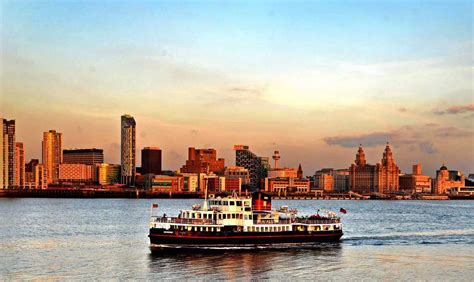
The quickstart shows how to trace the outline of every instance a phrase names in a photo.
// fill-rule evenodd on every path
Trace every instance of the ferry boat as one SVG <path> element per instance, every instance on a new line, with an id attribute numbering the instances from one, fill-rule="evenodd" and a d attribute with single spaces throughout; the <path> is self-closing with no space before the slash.
<path id="1" fill-rule="evenodd" d="M 318 210 L 317 214 L 304 217 L 298 215 L 296 210 L 283 206 L 276 210 L 272 209 L 270 195 L 258 191 L 249 196 L 238 196 L 234 194 L 229 196 L 207 197 L 202 205 L 194 205 L 188 210 L 181 210 L 178 216 L 170 217 L 165 214 L 161 216 L 151 216 L 149 234 L 151 251 L 170 249 L 235 249 L 286 248 L 294 246 L 313 246 L 323 242 L 338 242 L 343 234 L 342 225 L 339 217 L 334 212 Z"/>

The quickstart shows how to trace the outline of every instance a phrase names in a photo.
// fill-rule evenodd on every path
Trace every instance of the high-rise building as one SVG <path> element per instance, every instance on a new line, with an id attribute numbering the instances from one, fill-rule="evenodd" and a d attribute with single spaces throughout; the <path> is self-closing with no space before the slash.
<path id="1" fill-rule="evenodd" d="M 15 120 L 8 120 L 0 118 L 2 125 L 2 133 L 0 139 L 0 146 L 1 151 L 0 162 L 1 166 L 0 173 L 0 189 L 13 188 L 16 176 L 15 173 L 15 161 L 16 163 L 15 154 Z"/>
<path id="2" fill-rule="evenodd" d="M 51 130 L 43 133 L 42 150 L 42 163 L 46 171 L 47 179 L 48 184 L 57 182 L 59 174 L 59 164 L 61 164 L 63 159 L 62 150 L 63 134 L 55 131 L 56 130 Z"/>
<path id="3" fill-rule="evenodd" d="M 142 161 L 141 172 L 143 174 L 157 174 L 155 175 L 161 174 L 162 168 L 162 152 L 160 148 L 156 147 L 146 147 L 142 149 L 141 154 Z"/>
<path id="4" fill-rule="evenodd" d="M 17 187 L 21 187 L 21 188 L 25 187 L 25 156 L 24 147 L 22 142 L 16 142 L 15 145 L 15 177 L 14 186 Z"/>
<path id="5" fill-rule="evenodd" d="M 214 149 L 197 149 L 193 147 L 188 147 L 188 160 L 186 160 L 186 164 L 180 169 L 180 172 L 187 173 L 204 173 L 221 172 L 225 167 L 225 160 L 222 158 L 217 159 L 217 151 Z"/>
<path id="6" fill-rule="evenodd" d="M 78 164 L 93 165 L 97 164 L 104 163 L 104 155 L 102 149 L 91 148 L 93 149 L 67 149 L 63 150 L 63 163 L 68 164 Z"/>
<path id="7" fill-rule="evenodd" d="M 250 187 L 252 191 L 257 191 L 263 183 L 263 181 L 267 176 L 268 171 L 270 168 L 269 159 L 265 157 L 260 157 L 255 154 L 249 150 L 249 146 L 245 145 L 235 145 L 234 149 L 236 152 L 236 165 L 248 169 L 250 178 Z"/>
<path id="8" fill-rule="evenodd" d="M 366 164 L 365 153 L 360 145 L 356 158 L 355 163 L 350 166 L 350 190 L 355 192 L 364 193 L 370 193 L 374 192 L 383 193 L 398 191 L 399 189 L 399 178 L 400 170 L 394 161 L 391 149 L 388 143 L 387 144 L 381 162 L 374 165 Z"/>
<path id="9" fill-rule="evenodd" d="M 136 166 L 136 124 L 135 120 L 132 116 L 128 115 L 122 115 L 121 118 L 121 183 L 127 185 L 134 186 L 135 182 Z"/>

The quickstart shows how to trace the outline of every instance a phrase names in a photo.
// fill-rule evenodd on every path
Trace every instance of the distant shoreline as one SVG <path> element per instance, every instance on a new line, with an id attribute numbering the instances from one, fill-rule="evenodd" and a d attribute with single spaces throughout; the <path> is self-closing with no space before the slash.
<path id="1" fill-rule="evenodd" d="M 185 199 L 200 199 L 204 198 L 204 194 L 199 192 L 155 192 L 130 188 L 112 189 L 82 188 L 59 188 L 40 189 L 8 189 L 0 190 L 0 197 L 15 198 L 125 198 L 148 199 L 158 198 Z M 322 196 L 318 195 L 314 193 L 279 195 L 275 194 L 271 196 L 275 200 L 445 200 L 468 199 L 474 199 L 474 196 L 440 195 L 387 195 L 383 194 L 359 195 L 355 196 L 349 193 L 329 193 Z"/>

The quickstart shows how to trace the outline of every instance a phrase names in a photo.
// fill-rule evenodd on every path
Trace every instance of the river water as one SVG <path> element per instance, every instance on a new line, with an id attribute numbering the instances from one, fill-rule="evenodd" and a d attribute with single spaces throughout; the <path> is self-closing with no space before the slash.
<path id="1" fill-rule="evenodd" d="M 318 208 L 338 211 L 342 206 L 348 213 L 342 216 L 345 235 L 340 243 L 322 245 L 314 249 L 304 250 L 269 250 L 234 252 L 194 253 L 170 253 L 155 255 L 150 254 L 147 234 L 151 203 L 159 203 L 156 213 L 174 215 L 181 209 L 187 208 L 201 200 L 155 199 L 46 199 L 34 198 L 14 199 L 0 198 L 0 280 L 35 279 L 73 280 L 96 279 L 171 279 L 175 280 L 188 279 L 208 280 L 221 279 L 245 280 L 256 279 L 295 280 L 370 280 L 374 279 L 395 280 L 441 280 L 472 281 L 474 277 L 474 201 L 342 201 L 304 200 L 272 201 L 275 207 L 285 204 L 297 208 L 302 215 L 312 215 Z"/>

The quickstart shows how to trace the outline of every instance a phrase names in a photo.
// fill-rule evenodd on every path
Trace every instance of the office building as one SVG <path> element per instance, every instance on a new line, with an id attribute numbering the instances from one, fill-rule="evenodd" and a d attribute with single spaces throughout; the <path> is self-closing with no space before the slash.
<path id="1" fill-rule="evenodd" d="M 39 160 L 37 159 L 31 159 L 25 166 L 25 187 L 33 189 L 36 188 L 36 166 L 39 165 Z"/>
<path id="2" fill-rule="evenodd" d="M 47 170 L 44 164 L 39 164 L 35 166 L 35 188 L 38 189 L 44 189 L 48 188 L 48 175 Z"/>
<path id="3" fill-rule="evenodd" d="M 121 178 L 120 177 L 121 170 L 121 166 L 117 164 L 113 164 L 104 163 L 100 164 L 95 164 L 95 167 L 93 171 L 93 180 L 99 184 L 102 185 L 111 185 L 115 184 L 120 183 Z"/>
<path id="4" fill-rule="evenodd" d="M 121 183 L 131 186 L 134 186 L 136 169 L 136 124 L 135 120 L 132 116 L 128 115 L 122 115 L 121 118 Z"/>
<path id="5" fill-rule="evenodd" d="M 185 173 L 219 173 L 223 171 L 225 167 L 225 160 L 222 158 L 217 159 L 217 151 L 214 149 L 197 149 L 193 147 L 188 147 L 188 160 L 186 160 L 186 164 L 180 169 L 180 172 Z"/>
<path id="6" fill-rule="evenodd" d="M 59 166 L 62 162 L 62 152 L 63 134 L 55 131 L 56 130 L 52 130 L 43 133 L 42 150 L 42 163 L 46 171 L 47 179 L 48 184 L 57 182 L 59 174 Z"/>
<path id="7" fill-rule="evenodd" d="M 224 171 L 224 175 L 226 179 L 226 183 L 228 182 L 231 185 L 235 185 L 233 186 L 235 189 L 236 182 L 228 181 L 227 180 L 231 180 L 240 179 L 240 186 L 248 186 L 250 183 L 250 175 L 248 169 L 244 168 L 245 167 L 233 166 L 228 166 L 230 167 L 226 167 Z"/>
<path id="8" fill-rule="evenodd" d="M 448 170 L 446 166 L 443 164 L 440 169 L 436 173 L 436 178 L 434 182 L 434 194 L 443 194 L 448 193 L 451 188 L 462 187 L 465 185 L 465 178 L 463 173 L 459 171 L 452 170 Z"/>
<path id="9" fill-rule="evenodd" d="M 350 190 L 359 193 L 374 193 L 372 192 L 384 193 L 395 192 L 399 190 L 399 178 L 400 170 L 394 161 L 392 152 L 389 144 L 387 143 L 381 162 L 374 165 L 367 164 L 365 157 L 365 153 L 360 145 L 356 158 L 355 163 L 351 165 L 349 175 Z"/>
<path id="10" fill-rule="evenodd" d="M 63 163 L 70 164 L 83 164 L 92 166 L 96 164 L 104 163 L 104 155 L 102 149 L 91 148 L 93 149 L 67 149 L 63 150 Z"/>
<path id="11" fill-rule="evenodd" d="M 93 178 L 92 171 L 92 165 L 78 164 L 59 164 L 59 172 L 58 181 L 62 183 L 70 182 L 73 183 L 88 183 L 92 182 Z"/>
<path id="12" fill-rule="evenodd" d="M 399 191 L 401 191 L 409 194 L 416 193 L 432 193 L 432 187 L 431 183 L 432 183 L 431 177 L 422 174 L 422 166 L 419 164 L 417 164 L 412 166 L 412 174 L 400 174 L 399 179 Z"/>
<path id="13" fill-rule="evenodd" d="M 249 187 L 253 191 L 257 191 L 260 187 L 268 174 L 268 170 L 270 169 L 269 160 L 267 157 L 260 157 L 255 154 L 249 150 L 249 146 L 245 145 L 235 145 L 234 149 L 236 152 L 236 166 L 244 167 L 249 171 L 250 183 Z"/>
<path id="14" fill-rule="evenodd" d="M 142 149 L 141 154 L 141 160 L 142 164 L 141 169 L 141 173 L 142 175 L 147 174 L 157 174 L 155 175 L 161 174 L 162 168 L 162 152 L 160 148 L 156 147 L 146 147 Z"/>

